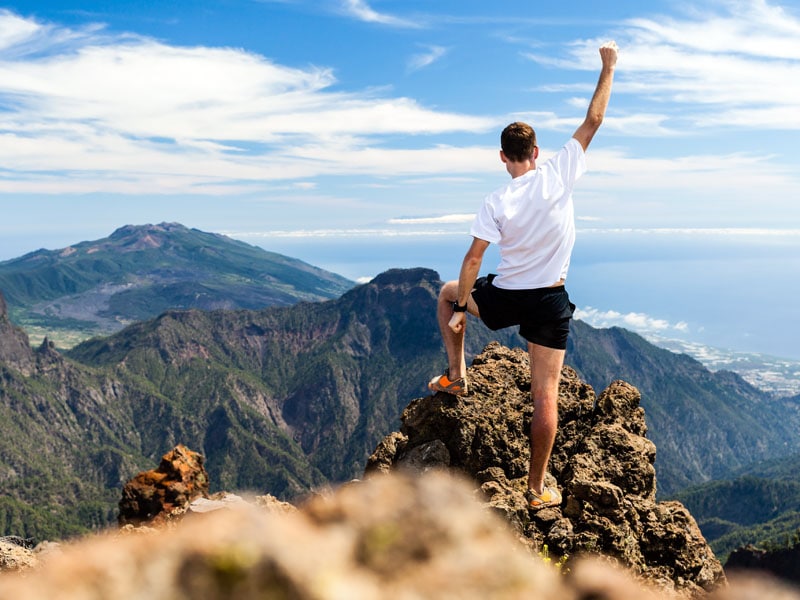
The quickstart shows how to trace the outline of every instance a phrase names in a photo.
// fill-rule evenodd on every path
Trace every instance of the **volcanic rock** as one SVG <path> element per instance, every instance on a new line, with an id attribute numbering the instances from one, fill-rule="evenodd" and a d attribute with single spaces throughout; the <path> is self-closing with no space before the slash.
<path id="1" fill-rule="evenodd" d="M 124 486 L 119 504 L 119 514 L 118 521 L 121 526 L 148 523 L 157 524 L 172 517 L 175 513 L 187 508 L 194 499 L 208 496 L 209 486 L 208 476 L 203 465 L 203 456 L 180 444 L 163 456 L 157 469 L 139 473 Z"/>
<path id="2" fill-rule="evenodd" d="M 445 468 L 464 473 L 483 493 L 485 504 L 504 516 L 524 543 L 537 553 L 546 549 L 550 556 L 602 555 L 618 562 L 636 575 L 667 589 L 693 594 L 714 589 L 725 581 L 723 568 L 704 539 L 692 515 L 678 502 L 656 502 L 655 445 L 646 438 L 647 430 L 638 390 L 623 381 L 614 382 L 599 396 L 566 365 L 562 371 L 559 393 L 559 428 L 549 469 L 564 497 L 561 506 L 533 512 L 524 501 L 529 457 L 529 432 L 532 410 L 528 354 L 493 343 L 486 347 L 469 368 L 470 394 L 461 398 L 441 393 L 416 399 L 403 411 L 401 429 L 382 440 L 369 460 L 365 474 L 387 473 L 398 469 L 427 470 Z"/>

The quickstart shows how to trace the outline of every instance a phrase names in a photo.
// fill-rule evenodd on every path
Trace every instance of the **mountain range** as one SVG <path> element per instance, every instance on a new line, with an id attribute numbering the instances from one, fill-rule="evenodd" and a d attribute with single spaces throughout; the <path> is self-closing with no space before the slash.
<path id="1" fill-rule="evenodd" d="M 0 303 L 0 422 L 0 520 L 8 533 L 56 538 L 112 521 L 122 484 L 179 442 L 203 451 L 213 486 L 230 490 L 254 489 L 289 500 L 319 486 L 359 476 L 377 441 L 397 426 L 399 415 L 410 400 L 427 393 L 423 384 L 445 364 L 435 313 L 436 298 L 441 282 L 435 272 L 426 269 L 392 270 L 333 299 L 246 310 L 169 310 L 104 337 L 87 341 L 62 354 L 46 339 L 33 351 L 26 333 L 10 319 L 11 304 Z M 737 470 L 764 459 L 791 455 L 800 451 L 797 435 L 799 397 L 778 399 L 754 388 L 731 372 L 710 372 L 696 360 L 655 347 L 636 334 L 620 329 L 599 330 L 575 321 L 566 360 L 599 392 L 615 379 L 624 379 L 640 388 L 651 440 L 656 443 L 659 494 L 669 496 L 692 484 L 735 475 Z M 474 356 L 491 340 L 510 346 L 523 342 L 513 331 L 490 332 L 474 319 L 470 321 L 467 352 Z M 131 234 L 130 244 L 147 246 L 148 228 L 120 229 Z"/>

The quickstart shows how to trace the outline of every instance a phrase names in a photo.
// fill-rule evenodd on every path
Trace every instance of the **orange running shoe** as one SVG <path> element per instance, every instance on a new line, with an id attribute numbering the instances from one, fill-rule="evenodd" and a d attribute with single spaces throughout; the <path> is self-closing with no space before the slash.
<path id="1" fill-rule="evenodd" d="M 562 497 L 558 490 L 553 487 L 545 486 L 541 495 L 537 494 L 532 490 L 528 489 L 525 495 L 528 504 L 531 509 L 538 510 L 542 508 L 561 505 Z"/>
<path id="2" fill-rule="evenodd" d="M 467 382 L 465 377 L 462 377 L 455 380 L 449 380 L 449 369 L 445 371 L 443 375 L 435 377 L 428 383 L 429 390 L 433 392 L 442 392 L 457 396 L 462 396 L 468 394 Z"/>

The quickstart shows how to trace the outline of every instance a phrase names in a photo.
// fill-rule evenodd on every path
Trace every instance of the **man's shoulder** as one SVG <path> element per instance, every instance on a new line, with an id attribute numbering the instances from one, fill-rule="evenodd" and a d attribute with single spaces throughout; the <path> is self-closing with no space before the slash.
<path id="1" fill-rule="evenodd" d="M 541 164 L 541 167 L 560 171 L 565 170 L 571 171 L 576 168 L 580 171 L 582 171 L 581 165 L 585 165 L 585 151 L 582 145 L 576 138 L 572 137 L 556 152 L 546 161 Z"/>
<path id="2" fill-rule="evenodd" d="M 576 153 L 577 155 L 581 155 L 585 154 L 585 150 L 578 139 L 574 137 L 570 137 L 563 145 L 560 149 L 559 152 Z"/>

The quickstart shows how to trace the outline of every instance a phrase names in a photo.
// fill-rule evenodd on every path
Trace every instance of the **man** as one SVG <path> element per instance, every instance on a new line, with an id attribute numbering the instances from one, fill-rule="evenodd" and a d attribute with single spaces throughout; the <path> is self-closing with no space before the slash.
<path id="1" fill-rule="evenodd" d="M 437 315 L 449 361 L 448 371 L 428 383 L 430 390 L 462 395 L 468 392 L 464 354 L 466 311 L 480 318 L 492 330 L 515 325 L 520 325 L 520 333 L 528 342 L 531 373 L 531 390 L 534 412 L 530 430 L 531 450 L 527 498 L 531 508 L 559 505 L 562 497 L 555 487 L 545 486 L 544 480 L 557 429 L 557 403 L 560 374 L 564 359 L 570 320 L 574 310 L 564 286 L 575 236 L 572 190 L 575 183 L 585 170 L 585 152 L 604 118 L 611 92 L 618 51 L 614 41 L 600 47 L 602 66 L 600 76 L 585 118 L 566 145 L 552 158 L 537 167 L 539 151 L 533 129 L 525 123 L 512 123 L 502 132 L 500 157 L 512 179 L 510 183 L 487 196 L 476 216 L 470 231 L 473 241 L 463 260 L 459 280 L 446 283 L 439 294 Z M 496 275 L 477 279 L 485 251 L 490 243 L 499 243 L 501 258 Z"/>

